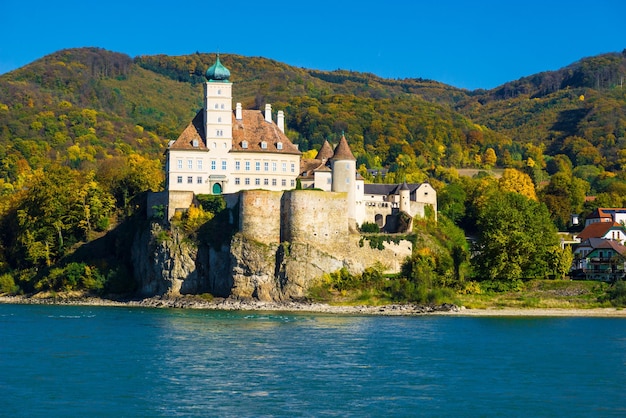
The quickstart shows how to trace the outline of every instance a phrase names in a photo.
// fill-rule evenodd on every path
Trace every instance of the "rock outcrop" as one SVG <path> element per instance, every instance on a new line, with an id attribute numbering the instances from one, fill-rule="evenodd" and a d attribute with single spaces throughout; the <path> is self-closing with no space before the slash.
<path id="1" fill-rule="evenodd" d="M 233 236 L 229 244 L 216 249 L 205 245 L 197 245 L 175 229 L 171 231 L 165 229 L 157 223 L 152 223 L 149 229 L 137 233 L 132 252 L 134 271 L 141 296 L 172 296 L 207 293 L 220 297 L 231 297 L 243 300 L 247 299 L 272 302 L 282 302 L 304 298 L 310 287 L 326 273 L 333 272 L 345 267 L 352 273 L 357 274 L 377 262 L 387 266 L 392 271 L 397 270 L 401 262 L 411 251 L 411 245 L 407 240 L 397 244 L 389 244 L 383 251 L 359 244 L 360 236 L 348 234 L 342 237 L 333 245 L 321 245 L 314 243 L 288 243 L 272 244 L 262 243 L 238 233 Z"/>

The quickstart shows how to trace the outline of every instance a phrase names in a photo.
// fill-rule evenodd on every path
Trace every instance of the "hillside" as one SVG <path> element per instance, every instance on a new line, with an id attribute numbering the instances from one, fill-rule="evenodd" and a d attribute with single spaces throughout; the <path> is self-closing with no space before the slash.
<path id="1" fill-rule="evenodd" d="M 540 147 L 547 156 L 566 155 L 574 167 L 592 165 L 614 172 L 619 172 L 625 167 L 626 157 L 622 150 L 626 147 L 626 90 L 624 83 L 626 76 L 626 50 L 621 53 L 615 53 L 586 58 L 557 71 L 545 72 L 507 83 L 496 89 L 475 94 L 456 104 L 455 109 L 476 122 L 509 137 L 514 145 L 508 148 L 512 155 L 524 154 L 524 144 L 530 144 Z"/>

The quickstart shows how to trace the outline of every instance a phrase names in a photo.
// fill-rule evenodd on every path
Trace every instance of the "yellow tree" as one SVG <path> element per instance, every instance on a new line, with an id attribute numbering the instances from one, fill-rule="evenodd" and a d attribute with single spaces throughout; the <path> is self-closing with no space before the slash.
<path id="1" fill-rule="evenodd" d="M 499 180 L 499 186 L 502 191 L 507 192 L 515 192 L 535 201 L 539 200 L 537 199 L 535 187 L 530 176 L 516 169 L 509 168 L 504 170 L 502 176 Z"/>
<path id="2" fill-rule="evenodd" d="M 494 149 L 490 147 L 485 152 L 483 158 L 483 162 L 486 168 L 491 168 L 496 165 L 497 160 L 497 156 Z"/>

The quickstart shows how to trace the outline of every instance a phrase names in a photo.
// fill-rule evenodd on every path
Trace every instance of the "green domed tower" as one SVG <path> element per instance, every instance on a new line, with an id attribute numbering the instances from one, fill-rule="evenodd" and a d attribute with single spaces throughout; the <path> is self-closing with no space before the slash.
<path id="1" fill-rule="evenodd" d="M 205 76 L 209 82 L 229 82 L 230 72 L 225 66 L 221 64 L 218 53 L 216 61 L 212 66 L 207 69 Z"/>
<path id="2" fill-rule="evenodd" d="M 205 73 L 207 80 L 204 84 L 204 130 L 206 146 L 216 158 L 224 158 L 232 147 L 232 84 L 229 80 L 230 76 L 230 72 L 220 61 L 219 53 L 217 54 L 216 61 Z"/>

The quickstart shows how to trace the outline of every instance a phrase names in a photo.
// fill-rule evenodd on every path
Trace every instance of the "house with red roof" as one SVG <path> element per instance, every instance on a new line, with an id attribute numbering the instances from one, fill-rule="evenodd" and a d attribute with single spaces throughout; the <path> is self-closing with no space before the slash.
<path id="1" fill-rule="evenodd" d="M 573 276 L 590 280 L 613 281 L 624 276 L 626 256 L 626 248 L 623 244 L 626 239 L 626 229 L 624 225 L 616 222 L 599 221 L 590 224 L 576 237 L 581 241 L 574 250 Z"/>
<path id="2" fill-rule="evenodd" d="M 623 244 L 626 239 L 626 229 L 623 224 L 615 222 L 607 222 L 603 221 L 601 222 L 591 223 L 582 230 L 576 237 L 581 241 L 591 238 L 598 238 L 616 241 Z"/>

